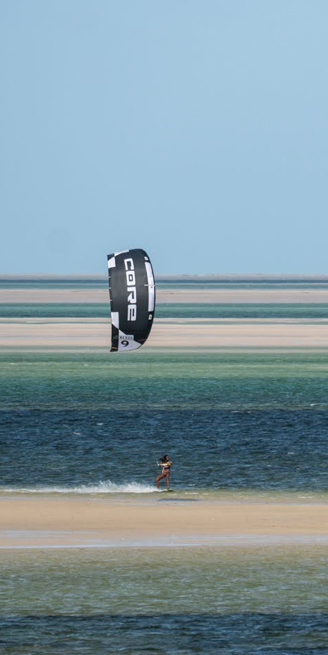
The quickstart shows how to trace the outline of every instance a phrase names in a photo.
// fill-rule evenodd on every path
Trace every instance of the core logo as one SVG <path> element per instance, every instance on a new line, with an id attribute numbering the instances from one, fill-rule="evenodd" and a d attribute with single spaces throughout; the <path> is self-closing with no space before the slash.
<path id="1" fill-rule="evenodd" d="M 124 259 L 124 264 L 126 273 L 127 289 L 128 294 L 127 299 L 128 304 L 127 311 L 127 321 L 135 321 L 137 318 L 137 307 L 136 303 L 137 299 L 136 286 L 136 280 L 135 276 L 134 263 L 132 258 Z"/>

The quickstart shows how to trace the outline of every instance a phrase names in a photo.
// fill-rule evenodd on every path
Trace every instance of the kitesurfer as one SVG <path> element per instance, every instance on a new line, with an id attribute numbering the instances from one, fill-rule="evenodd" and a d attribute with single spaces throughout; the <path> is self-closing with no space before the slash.
<path id="1" fill-rule="evenodd" d="M 166 478 L 166 482 L 167 490 L 169 490 L 170 486 L 170 468 L 172 465 L 172 461 L 170 461 L 169 455 L 165 454 L 161 459 L 159 463 L 158 464 L 162 469 L 161 473 L 157 476 L 156 481 L 156 485 L 159 490 L 159 484 L 160 480 Z"/>

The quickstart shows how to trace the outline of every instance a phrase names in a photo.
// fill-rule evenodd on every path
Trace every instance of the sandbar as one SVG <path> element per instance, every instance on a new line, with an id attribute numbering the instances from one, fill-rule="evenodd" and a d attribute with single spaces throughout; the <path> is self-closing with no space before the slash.
<path id="1" fill-rule="evenodd" d="M 13 496 L 0 498 L 0 548 L 30 547 L 101 546 L 170 545 L 219 545 L 233 543 L 240 545 L 255 543 L 324 543 L 328 544 L 328 507 L 326 503 L 308 504 L 281 502 L 227 502 L 218 501 L 180 502 L 177 493 L 175 499 L 164 501 L 165 494 L 159 494 L 159 500 L 118 502 L 110 499 L 82 497 L 77 499 L 69 497 L 56 498 L 43 496 L 38 498 Z"/>
<path id="2" fill-rule="evenodd" d="M 328 319 L 211 319 L 156 319 L 149 338 L 143 349 L 177 348 L 182 349 L 200 349 L 211 348 L 219 350 L 239 348 L 251 349 L 262 348 L 306 348 L 311 349 L 328 348 Z M 25 319 L 2 318 L 0 322 L 0 349 L 19 348 L 25 349 L 36 348 L 74 349 L 95 348 L 110 348 L 110 319 L 90 318 L 43 318 Z"/>
<path id="3" fill-rule="evenodd" d="M 323 288 L 260 289 L 244 288 L 205 288 L 201 289 L 189 288 L 163 288 L 157 287 L 156 298 L 158 303 L 186 303 L 190 304 L 199 303 L 328 303 L 328 288 Z M 50 288 L 46 289 L 38 288 L 0 288 L 0 303 L 103 303 L 109 306 L 109 295 L 107 289 L 69 288 Z"/>

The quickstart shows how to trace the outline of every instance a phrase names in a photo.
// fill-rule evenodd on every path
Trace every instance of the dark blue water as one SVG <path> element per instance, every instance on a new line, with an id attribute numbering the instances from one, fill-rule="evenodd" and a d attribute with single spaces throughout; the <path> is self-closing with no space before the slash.
<path id="1" fill-rule="evenodd" d="M 1 357 L 0 384 L 0 487 L 72 487 L 102 483 L 121 485 L 133 482 L 143 485 L 152 484 L 157 471 L 157 459 L 167 452 L 173 460 L 172 484 L 179 489 L 233 489 L 316 491 L 325 492 L 328 487 L 328 407 L 326 378 L 328 359 L 325 354 L 263 355 L 246 354 L 234 355 L 182 353 L 153 354 L 140 351 L 135 358 L 113 358 L 107 355 L 63 354 L 8 354 Z"/>
<path id="2" fill-rule="evenodd" d="M 236 411 L 217 410 L 172 410 L 160 411 L 145 409 L 131 411 L 107 410 L 47 410 L 29 409 L 24 411 L 2 411 L 1 416 L 0 474 L 1 486 L 75 486 L 105 481 L 121 484 L 131 481 L 146 484 L 152 483 L 156 472 L 156 461 L 166 451 L 173 460 L 172 480 L 177 488 L 240 489 L 279 489 L 324 491 L 328 489 L 327 457 L 328 453 L 328 412 L 305 410 L 290 411 L 277 409 Z"/>
<path id="3" fill-rule="evenodd" d="M 197 653 L 229 655 L 322 655 L 328 652 L 328 613 L 289 615 L 291 614 L 276 614 L 246 613 L 223 616 L 202 614 L 180 615 L 160 614 L 145 616 L 132 615 L 50 616 L 45 615 L 8 618 L 0 618 L 0 649 L 7 653 L 42 653 L 54 655 L 70 653 L 101 655 L 105 653 L 123 653 L 127 654 L 150 653 L 159 655 Z"/>

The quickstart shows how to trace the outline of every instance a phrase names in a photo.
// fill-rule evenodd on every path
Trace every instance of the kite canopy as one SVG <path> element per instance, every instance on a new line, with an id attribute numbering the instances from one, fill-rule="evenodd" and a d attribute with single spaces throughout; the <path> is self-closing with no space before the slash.
<path id="1" fill-rule="evenodd" d="M 132 249 L 108 255 L 109 296 L 110 294 L 112 328 L 111 351 L 135 350 L 145 343 L 150 333 L 153 321 L 155 308 L 155 286 L 153 270 L 150 260 L 146 252 L 141 249 Z"/>

